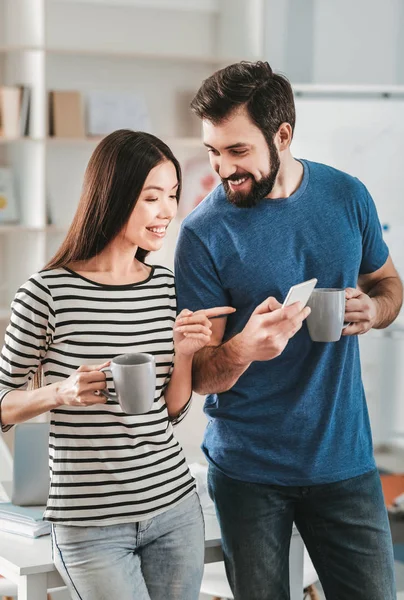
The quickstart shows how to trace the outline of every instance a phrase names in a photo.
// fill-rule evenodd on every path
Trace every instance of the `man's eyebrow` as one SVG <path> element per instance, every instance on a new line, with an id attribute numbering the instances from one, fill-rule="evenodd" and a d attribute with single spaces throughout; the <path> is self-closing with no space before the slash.
<path id="1" fill-rule="evenodd" d="M 164 188 L 162 188 L 158 186 L 151 185 L 144 188 L 143 187 L 143 191 L 149 190 L 153 190 L 164 191 Z M 178 183 L 174 185 L 172 189 L 173 190 L 178 187 L 179 184 Z"/>
<path id="2" fill-rule="evenodd" d="M 239 142 L 237 143 L 236 143 L 226 147 L 225 149 L 227 150 L 244 147 L 251 147 L 251 145 L 247 143 Z M 209 144 L 205 142 L 203 142 L 206 147 L 208 148 L 215 149 L 214 147 Z"/>

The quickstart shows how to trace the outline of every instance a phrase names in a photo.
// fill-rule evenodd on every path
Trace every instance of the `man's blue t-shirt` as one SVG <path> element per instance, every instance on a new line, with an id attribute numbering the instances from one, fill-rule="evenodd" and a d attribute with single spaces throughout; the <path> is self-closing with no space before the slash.
<path id="1" fill-rule="evenodd" d="M 307 161 L 301 161 L 305 170 L 301 184 L 293 195 L 284 199 L 265 199 L 253 208 L 238 208 L 229 203 L 220 184 L 184 221 L 177 244 L 175 268 L 179 310 L 229 305 L 238 310 L 227 319 L 224 342 L 242 330 L 256 306 L 272 295 L 282 302 L 291 285 L 316 277 L 319 287 L 357 287 L 358 275 L 371 273 L 383 266 L 388 257 L 388 248 L 384 242 L 375 206 L 365 186 L 356 178 L 327 166 Z M 339 481 L 362 474 L 374 468 L 370 425 L 361 377 L 358 341 L 356 336 L 343 337 L 336 343 L 315 343 L 310 340 L 305 322 L 303 327 L 289 342 L 282 354 L 273 360 L 253 363 L 229 391 L 207 396 L 204 409 L 209 421 L 204 438 L 203 449 L 208 460 L 230 477 L 257 483 L 301 486 Z"/>

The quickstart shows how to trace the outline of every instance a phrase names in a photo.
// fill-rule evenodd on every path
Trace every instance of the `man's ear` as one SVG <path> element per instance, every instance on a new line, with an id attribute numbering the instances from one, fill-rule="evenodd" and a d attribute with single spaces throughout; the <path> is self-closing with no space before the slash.
<path id="1" fill-rule="evenodd" d="M 276 135 L 276 140 L 279 152 L 285 150 L 290 146 L 292 139 L 293 134 L 291 125 L 287 122 L 283 122 L 280 126 Z"/>

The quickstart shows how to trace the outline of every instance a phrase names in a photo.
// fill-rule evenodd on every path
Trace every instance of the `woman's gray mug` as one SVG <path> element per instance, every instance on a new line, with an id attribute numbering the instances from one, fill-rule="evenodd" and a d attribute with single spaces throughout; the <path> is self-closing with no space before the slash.
<path id="1" fill-rule="evenodd" d="M 339 340 L 343 329 L 349 325 L 349 323 L 344 323 L 345 307 L 345 290 L 337 288 L 315 288 L 312 293 L 307 304 L 310 308 L 311 312 L 307 319 L 307 325 L 311 339 L 316 342 L 334 342 Z"/>
<path id="2" fill-rule="evenodd" d="M 118 401 L 123 411 L 128 414 L 143 414 L 149 412 L 153 405 L 156 387 L 156 369 L 154 356 L 146 353 L 129 353 L 117 356 L 112 360 L 110 366 L 101 369 L 101 372 L 111 372 L 115 387 L 116 395 L 103 389 L 102 392 L 106 397 Z"/>

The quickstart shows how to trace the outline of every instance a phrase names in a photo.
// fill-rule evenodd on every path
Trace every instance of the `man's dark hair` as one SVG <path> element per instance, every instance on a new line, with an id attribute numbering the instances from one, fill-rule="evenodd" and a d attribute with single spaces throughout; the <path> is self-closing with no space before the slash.
<path id="1" fill-rule="evenodd" d="M 293 132 L 295 125 L 295 106 L 292 88 L 287 78 L 282 75 L 274 73 L 267 62 L 250 62 L 242 61 L 219 70 L 205 80 L 191 103 L 191 108 L 196 115 L 215 124 L 222 122 L 236 109 L 244 105 L 251 119 L 262 132 L 268 143 L 272 141 L 281 124 L 285 122 L 289 123 Z"/>

